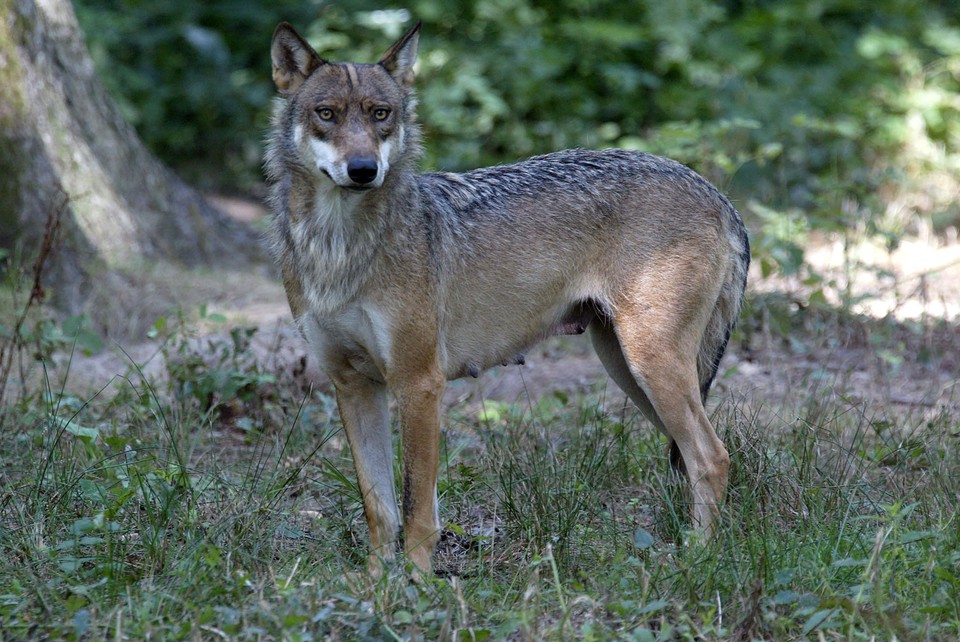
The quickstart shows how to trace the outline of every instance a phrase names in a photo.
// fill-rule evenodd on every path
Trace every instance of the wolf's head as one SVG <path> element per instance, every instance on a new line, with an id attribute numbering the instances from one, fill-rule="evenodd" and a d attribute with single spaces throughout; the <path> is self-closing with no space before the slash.
<path id="1" fill-rule="evenodd" d="M 287 100 L 281 116 L 286 145 L 291 145 L 297 162 L 322 180 L 324 176 L 339 188 L 360 192 L 381 186 L 392 166 L 401 158 L 415 130 L 412 68 L 416 58 L 421 24 L 419 22 L 404 35 L 374 64 L 335 63 L 326 61 L 287 23 L 281 23 L 274 32 L 271 49 L 273 78 L 278 90 Z"/>

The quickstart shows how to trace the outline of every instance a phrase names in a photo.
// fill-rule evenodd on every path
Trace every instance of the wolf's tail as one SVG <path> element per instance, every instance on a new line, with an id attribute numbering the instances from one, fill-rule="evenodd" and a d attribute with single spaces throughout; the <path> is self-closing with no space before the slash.
<path id="1" fill-rule="evenodd" d="M 730 257 L 724 282 L 701 341 L 697 366 L 702 401 L 705 403 L 712 384 L 717 374 L 720 362 L 742 307 L 750 259 L 749 238 L 739 213 L 727 201 L 728 239 L 730 246 Z"/>

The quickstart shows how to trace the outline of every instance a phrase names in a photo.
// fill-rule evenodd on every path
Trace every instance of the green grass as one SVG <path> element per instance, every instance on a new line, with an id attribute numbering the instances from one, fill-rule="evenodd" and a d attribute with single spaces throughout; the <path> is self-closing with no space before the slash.
<path id="1" fill-rule="evenodd" d="M 688 530 L 685 486 L 669 472 L 664 440 L 633 412 L 595 395 L 573 399 L 558 394 L 517 406 L 490 404 L 479 417 L 451 411 L 442 449 L 441 519 L 448 525 L 437 554 L 437 577 L 413 585 L 400 570 L 375 584 L 363 575 L 366 529 L 348 450 L 327 395 L 302 390 L 242 358 L 250 334 L 237 333 L 207 347 L 207 365 L 176 336 L 166 346 L 174 364 L 162 389 L 144 382 L 135 368 L 104 393 L 79 399 L 52 382 L 6 409 L 0 443 L 0 625 L 3 639 L 309 639 L 950 640 L 960 638 L 960 439 L 960 417 L 946 410 L 934 415 L 877 413 L 820 388 L 796 391 L 791 402 L 771 409 L 760 399 L 722 399 L 712 416 L 731 453 L 731 487 L 717 538 L 703 542 Z"/>

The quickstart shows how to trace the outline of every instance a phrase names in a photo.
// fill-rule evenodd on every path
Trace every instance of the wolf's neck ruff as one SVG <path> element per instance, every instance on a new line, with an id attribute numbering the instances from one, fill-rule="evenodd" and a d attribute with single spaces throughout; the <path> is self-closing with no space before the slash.
<path id="1" fill-rule="evenodd" d="M 377 245 L 375 240 L 382 234 L 383 222 L 378 216 L 361 216 L 365 194 L 354 194 L 332 185 L 320 185 L 314 181 L 313 188 L 314 197 L 310 215 L 296 222 L 291 228 L 298 272 L 303 276 L 306 285 L 304 292 L 312 308 L 324 312 L 334 311 L 356 297 L 364 281 L 371 270 Z"/>

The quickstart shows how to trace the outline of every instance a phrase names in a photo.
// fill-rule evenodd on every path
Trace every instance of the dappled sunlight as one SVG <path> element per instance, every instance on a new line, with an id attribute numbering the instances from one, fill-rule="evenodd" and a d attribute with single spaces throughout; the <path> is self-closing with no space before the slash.
<path id="1" fill-rule="evenodd" d="M 0 5 L 0 197 L 0 268 L 0 639 L 84 639 L 793 640 L 953 640 L 960 631 L 960 440 L 960 17 L 950 0 L 779 2 L 608 0 L 427 0 L 384 8 L 383 2 L 116 0 L 20 0 Z M 414 69 L 425 171 L 466 171 L 561 149 L 618 147 L 678 160 L 720 187 L 752 233 L 749 286 L 704 407 L 730 457 L 729 488 L 711 539 L 692 531 L 697 463 L 684 474 L 652 404 L 645 415 L 607 375 L 587 336 L 551 336 L 509 364 L 449 382 L 442 393 L 437 494 L 439 537 L 434 576 L 409 575 L 404 554 L 377 579 L 367 574 L 364 475 L 356 475 L 350 447 L 367 448 L 373 412 L 357 403 L 357 430 L 346 439 L 333 382 L 320 370 L 324 353 L 369 393 L 372 380 L 407 384 L 408 398 L 435 400 L 440 385 L 399 367 L 385 375 L 363 353 L 384 340 L 379 310 L 430 287 L 410 276 L 342 326 L 373 324 L 336 351 L 324 342 L 312 351 L 296 324 L 275 267 L 266 265 L 263 148 L 275 94 L 269 36 L 281 21 L 302 26 L 302 36 L 324 60 L 375 61 L 389 43 L 422 20 L 419 61 Z M 473 304 L 491 266 L 547 284 L 544 257 L 578 237 L 600 240 L 596 260 L 608 260 L 616 237 L 570 224 L 543 243 L 517 244 L 508 261 L 494 258 L 515 231 L 520 206 L 498 217 L 455 297 Z M 601 196 L 615 197 L 633 183 L 674 186 L 629 211 L 644 236 L 711 227 L 713 206 L 684 206 L 677 172 L 619 174 L 607 169 Z M 404 426 L 383 424 L 375 474 L 385 488 L 406 486 L 424 462 L 400 455 L 416 446 L 419 409 L 411 402 Z M 61 262 L 49 269 L 32 246 L 30 205 L 54 181 L 73 199 L 59 232 L 84 240 L 82 251 L 46 235 L 39 254 Z M 443 243 L 479 234 L 478 206 L 455 216 L 465 230 L 444 227 L 446 210 L 424 210 L 424 257 L 461 257 Z M 680 251 L 625 257 L 623 271 L 653 267 L 636 304 L 638 318 L 667 293 Z M 540 240 L 548 200 L 540 174 L 522 179 L 525 232 Z M 557 208 L 599 197 L 576 173 L 588 154 L 550 169 L 549 182 L 572 188 Z M 524 302 L 498 281 L 487 307 L 491 327 L 511 329 Z M 634 400 L 684 374 L 663 363 L 631 381 Z M 438 361 L 421 337 L 429 303 L 403 316 L 401 339 Z M 310 220 L 335 216 L 310 196 L 282 201 Z M 584 328 L 599 336 L 610 318 L 599 299 Z M 690 257 L 677 284 L 709 271 L 700 252 Z M 381 209 L 335 210 L 344 230 Z M 362 274 L 373 285 L 401 272 L 392 253 L 383 270 Z M 205 200 L 142 151 L 147 148 L 209 197 Z M 666 336 L 642 352 L 693 351 Z M 68 307 L 53 308 L 57 291 L 83 295 Z M 380 252 L 398 236 L 384 225 L 375 240 Z M 656 219 L 648 203 L 675 207 L 675 217 Z M 317 271 L 310 284 L 337 284 L 336 272 Z M 584 319 L 588 305 L 579 301 L 566 329 Z M 470 354 L 488 349 L 489 334 L 478 334 Z M 672 322 L 665 316 L 650 324 L 647 338 Z M 623 351 L 612 332 L 605 360 Z M 331 246 L 303 244 L 320 260 Z M 402 192 L 407 215 L 419 192 Z M 407 492 L 399 505 L 428 505 Z M 93 65 L 111 96 L 96 88 Z"/>
<path id="2" fill-rule="evenodd" d="M 827 302 L 840 307 L 847 298 L 852 312 L 876 318 L 891 316 L 899 320 L 921 320 L 926 318 L 953 321 L 960 319 L 960 243 L 942 244 L 934 240 L 906 239 L 893 250 L 889 250 L 878 243 L 865 241 L 846 248 L 842 240 L 816 245 L 807 251 L 807 259 L 812 268 L 821 272 L 828 281 L 832 281 L 837 285 L 825 289 Z"/>

